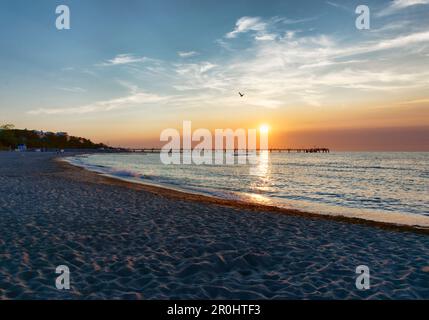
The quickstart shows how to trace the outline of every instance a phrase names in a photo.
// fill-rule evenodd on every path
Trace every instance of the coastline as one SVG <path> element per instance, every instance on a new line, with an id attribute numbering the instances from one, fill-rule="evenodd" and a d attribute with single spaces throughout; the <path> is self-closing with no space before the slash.
<path id="1" fill-rule="evenodd" d="M 217 197 L 170 187 L 151 184 L 144 181 L 138 182 L 128 179 L 100 173 L 85 168 L 71 163 L 64 158 L 59 157 L 52 159 L 60 165 L 71 170 L 82 170 L 86 172 L 102 178 L 104 183 L 130 188 L 137 190 L 141 190 L 177 200 L 194 201 L 201 203 L 211 204 L 248 210 L 269 212 L 279 214 L 283 214 L 313 219 L 322 219 L 335 221 L 345 223 L 359 224 L 389 230 L 410 232 L 414 232 L 429 235 L 429 218 L 421 216 L 416 217 L 403 214 L 397 214 L 394 222 L 390 221 L 388 222 L 380 219 L 387 220 L 396 214 L 386 213 L 380 216 L 378 220 L 353 216 L 348 216 L 336 214 L 329 214 L 309 212 L 296 209 L 285 208 L 278 206 L 261 204 L 253 202 L 240 200 L 224 199 Z M 411 218 L 421 222 L 421 224 L 410 223 Z M 410 219 L 406 222 L 406 218 Z"/>
<path id="2" fill-rule="evenodd" d="M 347 223 L 324 218 L 277 211 L 271 208 L 226 202 L 132 184 L 109 178 L 54 160 L 59 155 L 52 153 L 0 153 L 0 243 L 0 299 L 34 300 L 65 299 L 87 300 L 96 299 L 225 299 L 229 300 L 256 299 L 429 299 L 429 251 L 429 236 L 403 229 L 378 228 L 360 223 Z M 69 266 L 72 286 L 70 290 L 57 290 L 55 286 L 56 268 L 61 265 Z M 356 267 L 366 265 L 371 271 L 371 289 L 364 291 L 356 289 Z"/>

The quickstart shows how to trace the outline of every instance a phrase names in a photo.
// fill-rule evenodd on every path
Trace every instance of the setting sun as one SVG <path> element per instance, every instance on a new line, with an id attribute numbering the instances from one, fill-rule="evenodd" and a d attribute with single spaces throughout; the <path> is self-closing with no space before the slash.
<path id="1" fill-rule="evenodd" d="M 269 126 L 264 124 L 265 125 L 261 125 L 259 129 L 260 131 L 260 133 L 265 134 L 267 134 L 269 131 Z"/>

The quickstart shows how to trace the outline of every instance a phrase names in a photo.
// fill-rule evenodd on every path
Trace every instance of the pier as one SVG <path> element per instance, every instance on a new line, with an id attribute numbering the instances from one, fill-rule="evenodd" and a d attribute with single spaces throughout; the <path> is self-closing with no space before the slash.
<path id="1" fill-rule="evenodd" d="M 292 149 L 288 148 L 286 149 L 271 149 L 268 151 L 273 152 L 285 152 L 292 153 L 290 152 L 303 153 L 330 153 L 330 149 L 328 148 L 304 148 Z"/>
<path id="2" fill-rule="evenodd" d="M 271 153 L 275 152 L 280 153 L 330 153 L 330 149 L 325 147 L 321 148 L 317 147 L 311 148 L 272 148 L 265 150 L 256 150 L 257 151 L 268 151 Z M 119 150 L 125 152 L 140 153 L 160 153 L 162 149 L 160 148 L 122 148 Z M 254 150 L 244 149 L 224 149 L 223 152 L 226 153 L 227 151 L 236 153 L 239 152 L 247 152 L 245 153 L 256 151 Z M 171 149 L 169 153 L 177 153 L 190 152 L 194 150 L 199 150 L 197 149 Z M 211 149 L 211 151 L 215 152 L 219 152 L 220 150 Z"/>

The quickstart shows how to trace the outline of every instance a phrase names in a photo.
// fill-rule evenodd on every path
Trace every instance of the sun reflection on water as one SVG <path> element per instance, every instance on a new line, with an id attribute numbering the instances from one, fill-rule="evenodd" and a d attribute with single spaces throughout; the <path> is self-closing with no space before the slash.
<path id="1" fill-rule="evenodd" d="M 251 185 L 251 189 L 256 193 L 251 197 L 258 202 L 266 203 L 270 201 L 264 197 L 263 198 L 263 193 L 270 191 L 272 183 L 271 176 L 270 151 L 266 150 L 259 152 L 257 156 L 257 166 L 250 168 L 250 174 L 254 177 Z"/>

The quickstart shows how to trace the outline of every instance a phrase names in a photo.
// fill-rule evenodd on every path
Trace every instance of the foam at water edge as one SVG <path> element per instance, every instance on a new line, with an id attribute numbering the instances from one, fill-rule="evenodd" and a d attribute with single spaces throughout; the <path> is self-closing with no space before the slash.
<path id="1" fill-rule="evenodd" d="M 273 206 L 288 209 L 293 209 L 301 211 L 329 216 L 339 216 L 351 218 L 357 218 L 366 220 L 391 224 L 409 226 L 423 228 L 429 228 L 429 217 L 425 216 L 396 212 L 391 212 L 387 213 L 375 210 L 338 207 L 322 204 L 313 205 L 299 201 L 293 200 L 288 200 L 284 203 L 256 194 L 243 193 L 237 192 L 226 192 L 214 189 L 210 190 L 206 189 L 189 188 L 185 188 L 179 185 L 149 181 L 143 175 L 127 170 L 115 170 L 102 166 L 97 166 L 88 164 L 80 160 L 75 161 L 77 157 L 70 157 L 61 159 L 64 161 L 87 170 L 101 174 L 105 176 L 128 182 L 163 188 L 191 194 L 206 196 L 221 199 L 241 201 L 256 204 Z"/>

